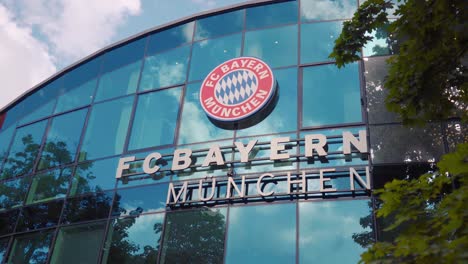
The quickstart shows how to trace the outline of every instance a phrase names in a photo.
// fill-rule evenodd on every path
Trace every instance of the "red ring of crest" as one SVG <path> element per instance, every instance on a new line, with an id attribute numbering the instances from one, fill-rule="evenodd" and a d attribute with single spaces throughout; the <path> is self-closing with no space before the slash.
<path id="1" fill-rule="evenodd" d="M 231 121 L 239 121 L 249 117 L 260 111 L 262 109 L 270 102 L 276 90 L 276 82 L 271 68 L 263 61 L 257 58 L 251 57 L 239 57 L 224 62 L 215 67 L 206 77 L 202 83 L 199 97 L 200 103 L 203 109 L 208 116 L 218 121 L 226 122 Z M 218 81 L 223 79 L 223 77 L 233 71 L 246 69 L 252 71 L 255 75 L 257 77 L 258 85 L 256 92 L 249 97 L 249 99 L 237 105 L 231 106 L 220 105 L 215 97 L 215 88 Z M 229 65 L 229 70 L 223 73 L 223 66 Z M 213 112 L 213 110 L 217 106 L 222 108 L 216 113 Z M 263 66 L 256 71 L 254 67 L 260 64 Z M 236 61 L 239 67 L 231 68 Z M 250 64 L 251 60 L 255 62 L 254 65 Z M 204 102 L 211 97 L 211 101 Z M 266 75 L 269 75 L 261 79 L 259 78 Z M 233 113 L 241 113 L 236 116 Z M 221 116 L 228 114 L 229 112 L 229 116 Z M 244 66 L 242 66 L 242 61 L 244 62 Z M 251 109 L 247 106 L 247 103 Z M 233 110 L 237 108 L 237 111 Z"/>

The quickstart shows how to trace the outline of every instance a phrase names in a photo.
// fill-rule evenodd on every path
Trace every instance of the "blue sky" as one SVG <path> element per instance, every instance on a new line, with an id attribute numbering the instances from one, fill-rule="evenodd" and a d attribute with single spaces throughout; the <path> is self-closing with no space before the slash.
<path id="1" fill-rule="evenodd" d="M 0 71 L 2 75 L 2 85 L 0 89 L 0 109 L 30 88 L 46 79 L 59 70 L 110 44 L 150 28 L 201 12 L 244 2 L 246 0 L 0 0 Z"/>

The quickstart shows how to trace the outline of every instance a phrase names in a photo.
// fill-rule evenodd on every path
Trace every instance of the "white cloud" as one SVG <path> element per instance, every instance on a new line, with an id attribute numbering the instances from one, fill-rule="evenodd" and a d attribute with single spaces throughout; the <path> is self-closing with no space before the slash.
<path id="1" fill-rule="evenodd" d="M 71 60 L 76 60 L 101 48 L 111 41 L 117 30 L 125 21 L 127 17 L 140 14 L 141 10 L 141 5 L 140 0 L 101 0 L 97 1 L 93 0 L 44 0 L 32 1 L 20 0 L 18 4 L 22 7 L 19 12 L 22 22 L 32 26 L 37 26 L 40 32 L 45 36 L 52 45 L 56 54 L 61 57 Z"/>
<path id="2" fill-rule="evenodd" d="M 140 0 L 41 0 L 34 1 L 19 0 L 6 0 L 0 7 L 0 54 L 2 78 L 2 84 L 0 100 L 0 108 L 6 105 L 25 91 L 49 77 L 59 68 L 64 67 L 92 53 L 113 41 L 119 27 L 123 25 L 128 17 L 140 14 L 141 10 Z"/>
<path id="3" fill-rule="evenodd" d="M 29 89 L 37 83 L 47 78 L 56 71 L 56 67 L 54 63 L 54 57 L 50 55 L 48 47 L 33 37 L 31 27 L 18 25 L 15 20 L 14 16 L 4 5 L 0 4 L 0 62 L 0 71 L 2 74 L 2 81 L 0 101 L 0 108 L 10 102 L 23 92 Z"/>
<path id="4" fill-rule="evenodd" d="M 191 0 L 192 3 L 199 5 L 205 8 L 214 8 L 212 7 L 216 6 L 216 1 L 214 0 Z"/>

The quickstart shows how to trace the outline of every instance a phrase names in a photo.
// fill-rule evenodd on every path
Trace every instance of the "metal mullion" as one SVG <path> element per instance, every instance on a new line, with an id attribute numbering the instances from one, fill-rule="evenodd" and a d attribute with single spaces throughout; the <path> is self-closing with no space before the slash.
<path id="1" fill-rule="evenodd" d="M 9 251 L 13 248 L 12 247 L 14 240 L 14 236 L 11 234 L 9 238 L 9 240 L 7 244 L 7 247 L 5 251 L 5 255 L 3 256 L 4 258 L 2 262 L 0 263 L 7 263 L 8 257 L 9 259 L 11 252 Z"/>
<path id="2" fill-rule="evenodd" d="M 227 252 L 228 240 L 228 236 L 230 221 L 229 222 L 230 213 L 230 209 L 231 207 L 229 203 L 227 204 L 226 215 L 226 224 L 224 238 L 223 256 L 223 263 L 226 263 Z"/>
<path id="3" fill-rule="evenodd" d="M 301 130 L 302 132 L 307 131 L 330 129 L 344 129 L 354 127 L 366 126 L 365 122 L 361 122 L 363 121 L 359 122 L 347 123 L 336 124 L 326 125 L 316 126 L 312 126 L 302 127 Z"/>
<path id="4" fill-rule="evenodd" d="M 128 147 L 132 134 L 133 124 L 136 113 L 139 97 L 138 91 L 140 90 L 140 86 L 142 74 L 145 65 L 146 55 L 149 43 L 149 36 L 147 36 L 144 53 L 143 56 L 140 67 L 139 75 L 137 84 L 137 88 L 135 92 L 131 111 L 128 125 L 127 126 L 126 137 L 125 139 L 122 153 L 126 153 L 128 151 Z"/>
<path id="5" fill-rule="evenodd" d="M 184 83 L 180 83 L 173 85 L 157 88 L 155 88 L 147 90 L 137 92 L 138 95 L 141 95 L 155 92 L 165 90 L 171 89 L 184 86 L 185 82 Z"/>
<path id="6" fill-rule="evenodd" d="M 65 111 L 59 113 L 55 113 L 50 115 L 46 117 L 41 118 L 34 121 L 23 124 L 18 126 L 17 128 L 22 128 L 36 123 L 41 122 L 50 118 L 54 118 L 58 116 L 64 115 L 69 113 L 81 110 L 86 108 L 90 105 L 88 104 L 83 106 L 82 106 Z"/>
<path id="7" fill-rule="evenodd" d="M 164 210 L 164 215 L 162 224 L 161 235 L 159 243 L 159 248 L 157 258 L 156 260 L 158 264 L 162 261 L 160 259 L 161 257 L 163 247 L 164 237 L 165 233 L 166 225 L 167 212 L 165 211 Z"/>
<path id="8" fill-rule="evenodd" d="M 111 202 L 109 211 L 108 215 L 106 219 L 107 220 L 106 223 L 102 240 L 98 256 L 98 263 L 101 263 L 103 258 L 104 250 L 109 230 L 109 228 L 113 228 L 112 225 L 113 219 L 111 219 L 113 215 L 114 206 L 116 199 L 116 190 L 114 189 L 113 193 L 112 202 Z"/>
<path id="9" fill-rule="evenodd" d="M 352 20 L 352 18 L 339 18 L 337 19 L 321 20 L 316 20 L 302 21 L 301 24 L 312 24 L 321 23 L 334 22 L 338 22 L 343 21 L 343 22 Z"/>

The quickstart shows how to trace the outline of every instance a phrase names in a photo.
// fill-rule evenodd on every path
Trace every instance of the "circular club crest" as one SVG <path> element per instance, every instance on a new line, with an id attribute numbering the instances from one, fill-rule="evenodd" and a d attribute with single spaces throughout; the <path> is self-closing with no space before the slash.
<path id="1" fill-rule="evenodd" d="M 215 120 L 224 122 L 231 121 L 239 121 L 251 116 L 258 112 L 268 104 L 275 93 L 276 87 L 276 82 L 271 69 L 266 63 L 259 59 L 251 57 L 240 57 L 224 62 L 211 71 L 203 81 L 200 92 L 200 102 L 207 115 Z"/>

